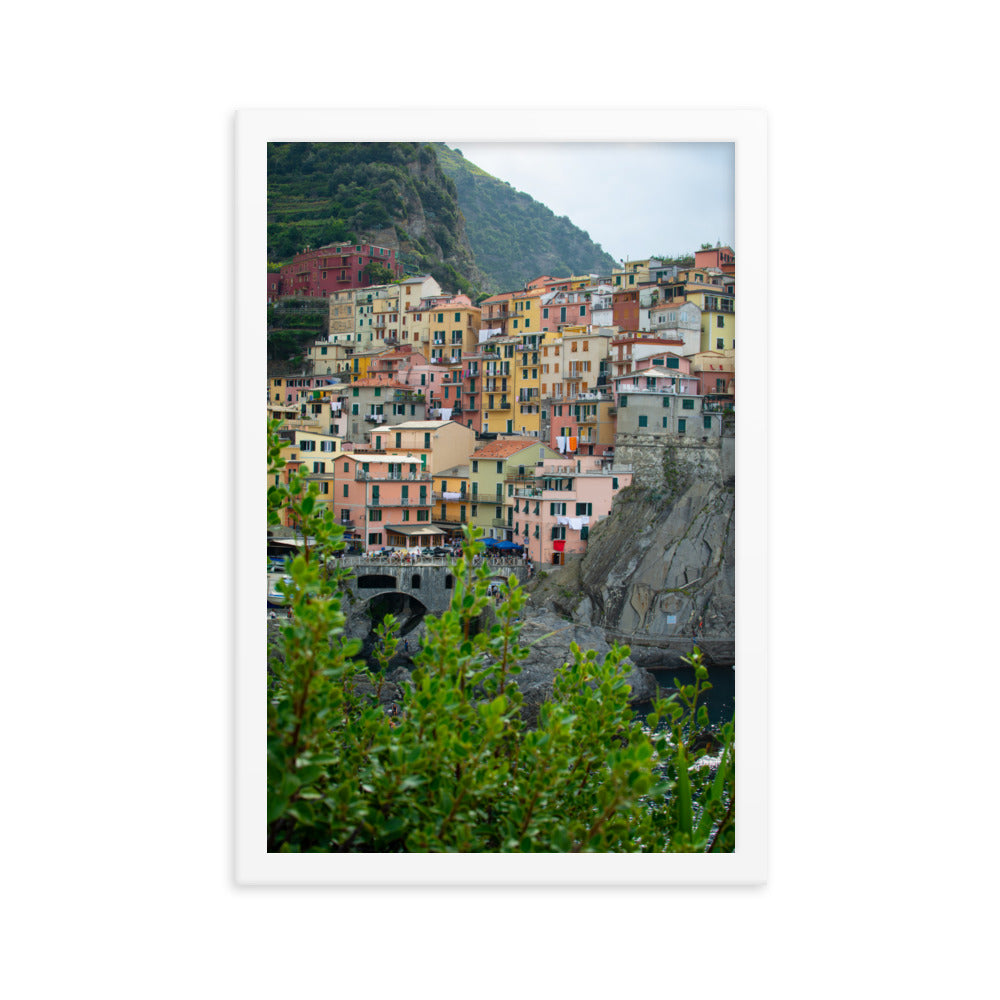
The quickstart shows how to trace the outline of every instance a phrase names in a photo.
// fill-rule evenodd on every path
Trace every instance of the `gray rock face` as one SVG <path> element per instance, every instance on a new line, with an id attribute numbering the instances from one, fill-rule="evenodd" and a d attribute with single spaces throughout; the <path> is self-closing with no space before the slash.
<path id="1" fill-rule="evenodd" d="M 551 697 L 556 671 L 565 664 L 574 661 L 570 643 L 576 642 L 582 651 L 594 650 L 602 660 L 611 648 L 601 628 L 568 621 L 553 612 L 544 610 L 530 614 L 522 626 L 519 642 L 530 649 L 528 657 L 520 663 L 522 671 L 515 679 L 524 697 L 524 715 L 529 724 L 534 724 L 541 703 Z M 648 700 L 656 695 L 656 681 L 652 674 L 636 665 L 627 657 L 622 663 L 628 669 L 627 680 L 631 687 L 630 699 L 633 703 Z"/>
<path id="2" fill-rule="evenodd" d="M 672 504 L 656 492 L 634 489 L 618 496 L 611 516 L 592 529 L 587 553 L 573 565 L 566 565 L 534 589 L 533 598 L 539 604 L 607 630 L 609 636 L 625 643 L 630 637 L 675 639 L 690 635 L 700 620 L 704 636 L 732 640 L 735 629 L 735 493 L 731 484 L 706 479 L 693 481 Z"/>

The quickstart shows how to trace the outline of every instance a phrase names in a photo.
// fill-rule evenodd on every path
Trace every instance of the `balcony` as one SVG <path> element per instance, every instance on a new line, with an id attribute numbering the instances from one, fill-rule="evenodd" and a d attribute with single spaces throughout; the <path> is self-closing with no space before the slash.
<path id="1" fill-rule="evenodd" d="M 429 472 L 419 472 L 404 474 L 391 474 L 388 472 L 366 472 L 362 470 L 358 470 L 355 475 L 355 481 L 399 481 L 403 482 L 424 481 L 432 481 L 432 474 Z"/>
<path id="2" fill-rule="evenodd" d="M 418 392 L 412 392 L 404 390 L 396 390 L 393 396 L 393 402 L 398 403 L 423 403 L 425 400 L 425 394 Z"/>
<path id="3" fill-rule="evenodd" d="M 364 419 L 365 423 L 380 424 L 385 422 L 385 414 L 365 414 Z"/>

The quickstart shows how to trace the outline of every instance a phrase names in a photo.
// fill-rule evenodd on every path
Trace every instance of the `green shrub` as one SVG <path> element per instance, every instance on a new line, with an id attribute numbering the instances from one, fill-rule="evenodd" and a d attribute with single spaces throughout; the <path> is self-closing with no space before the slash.
<path id="1" fill-rule="evenodd" d="M 697 650 L 692 657 L 697 682 L 656 703 L 645 724 L 634 719 L 622 666 L 628 647 L 614 647 L 603 660 L 573 645 L 573 662 L 557 673 L 552 698 L 541 707 L 535 729 L 523 724 L 517 678 L 526 649 L 519 642 L 519 618 L 525 598 L 512 575 L 490 626 L 476 628 L 487 607 L 488 568 L 473 566 L 472 557 L 482 549 L 477 529 L 467 527 L 463 554 L 454 565 L 455 588 L 449 610 L 429 619 L 412 677 L 395 712 L 379 705 L 385 669 L 396 649 L 395 622 L 387 615 L 377 631 L 374 668 L 358 660 L 361 641 L 344 639 L 344 585 L 347 573 L 330 557 L 345 546 L 332 509 L 317 504 L 318 488 L 301 472 L 268 490 L 269 523 L 276 523 L 282 507 L 311 543 L 286 568 L 291 581 L 281 585 L 291 614 L 270 654 L 268 693 L 268 850 L 292 852 L 557 852 L 561 851 L 636 852 L 732 850 L 735 837 L 733 726 L 723 727 L 721 760 L 714 770 L 703 765 L 704 750 L 692 751 L 692 739 L 707 726 L 707 714 L 697 701 L 709 684 Z M 271 475 L 283 466 L 275 422 L 269 424 L 268 454 Z M 669 720 L 668 733 L 651 732 L 663 718 Z"/>

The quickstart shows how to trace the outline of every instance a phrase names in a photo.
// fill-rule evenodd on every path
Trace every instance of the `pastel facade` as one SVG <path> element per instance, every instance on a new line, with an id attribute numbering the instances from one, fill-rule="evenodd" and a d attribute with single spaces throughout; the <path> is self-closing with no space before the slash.
<path id="1" fill-rule="evenodd" d="M 488 344 L 494 349 L 481 362 L 482 379 L 481 402 L 482 425 L 480 433 L 514 434 L 515 354 L 520 341 L 512 336 L 494 337 Z"/>
<path id="2" fill-rule="evenodd" d="M 382 449 L 390 454 L 404 454 L 418 459 L 420 470 L 436 474 L 444 469 L 467 463 L 476 445 L 475 434 L 471 429 L 453 421 L 407 421 L 397 425 L 385 432 Z"/>
<path id="3" fill-rule="evenodd" d="M 419 459 L 396 455 L 386 456 L 344 451 L 335 459 L 333 477 L 333 500 L 337 521 L 346 527 L 367 552 L 389 544 L 387 532 L 393 527 L 403 525 L 430 526 L 432 503 L 432 476 L 419 470 Z"/>
<path id="4" fill-rule="evenodd" d="M 632 469 L 620 470 L 595 458 L 582 458 L 570 463 L 563 458 L 543 460 L 530 475 L 512 478 L 514 507 L 513 512 L 514 523 L 513 540 L 524 546 L 530 558 L 540 564 L 562 564 L 567 556 L 582 554 L 586 550 L 590 528 L 609 515 L 615 495 L 632 483 Z"/>
<path id="5" fill-rule="evenodd" d="M 470 481 L 469 475 L 470 467 L 467 463 L 446 469 L 434 475 L 434 508 L 433 517 L 436 524 L 446 527 L 451 535 L 460 535 L 462 527 L 470 522 L 470 512 L 472 507 Z"/>
<path id="6" fill-rule="evenodd" d="M 617 433 L 660 436 L 699 437 L 718 437 L 721 433 L 721 414 L 716 415 L 708 411 L 703 412 L 703 397 L 698 394 L 698 376 L 650 366 L 615 380 L 617 407 Z"/>
<path id="7" fill-rule="evenodd" d="M 512 438 L 493 441 L 476 450 L 470 458 L 470 483 L 472 504 L 471 519 L 490 537 L 512 540 L 513 528 L 513 478 L 508 483 L 508 476 L 524 476 L 547 458 L 557 458 L 557 453 L 543 443 L 531 438 Z"/>
<path id="8" fill-rule="evenodd" d="M 349 386 L 345 393 L 346 438 L 352 442 L 361 442 L 368 439 L 370 430 L 393 426 L 414 419 L 424 419 L 426 415 L 425 395 L 398 381 L 389 379 L 360 379 Z"/>

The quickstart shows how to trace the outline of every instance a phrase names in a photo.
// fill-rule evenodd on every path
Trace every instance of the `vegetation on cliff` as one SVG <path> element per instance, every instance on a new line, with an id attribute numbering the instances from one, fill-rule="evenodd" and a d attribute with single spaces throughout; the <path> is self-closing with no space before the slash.
<path id="1" fill-rule="evenodd" d="M 465 217 L 466 229 L 479 268 L 487 278 L 487 290 L 491 292 L 521 288 L 527 281 L 544 274 L 560 277 L 589 272 L 608 273 L 618 263 L 566 217 L 557 217 L 549 208 L 466 160 L 460 151 L 438 142 L 435 147 L 443 172 L 454 182 L 460 207 Z"/>
<path id="2" fill-rule="evenodd" d="M 541 706 L 534 729 L 524 725 L 517 679 L 526 651 L 519 639 L 524 595 L 512 576 L 491 626 L 475 627 L 488 604 L 488 569 L 473 568 L 472 557 L 481 547 L 474 529 L 467 532 L 464 553 L 454 566 L 454 595 L 449 611 L 430 619 L 398 712 L 386 712 L 378 702 L 385 668 L 398 646 L 391 615 L 380 626 L 375 669 L 358 660 L 361 640 L 344 640 L 343 574 L 333 556 L 344 544 L 332 511 L 318 504 L 318 488 L 299 471 L 287 486 L 271 485 L 268 491 L 269 523 L 276 523 L 282 507 L 312 544 L 287 567 L 290 582 L 281 585 L 291 614 L 270 657 L 268 681 L 267 782 L 268 851 L 286 852 L 732 852 L 735 839 L 733 726 L 724 727 L 722 752 L 716 768 L 705 767 L 697 733 L 707 725 L 707 712 L 698 703 L 708 675 L 695 655 L 696 682 L 655 703 L 645 725 L 633 718 L 621 662 L 628 649 L 613 647 L 603 660 L 573 645 L 573 662 L 559 670 L 551 699 Z M 267 437 L 270 473 L 283 467 L 274 422 Z M 654 731 L 665 719 L 667 732 Z"/>
<path id="3" fill-rule="evenodd" d="M 483 282 L 467 239 L 454 184 L 440 169 L 434 149 L 427 144 L 398 142 L 362 143 L 285 142 L 268 144 L 267 244 L 268 262 L 286 262 L 304 249 L 341 241 L 366 241 L 396 249 L 408 273 L 430 272 L 446 289 L 476 295 Z"/>

